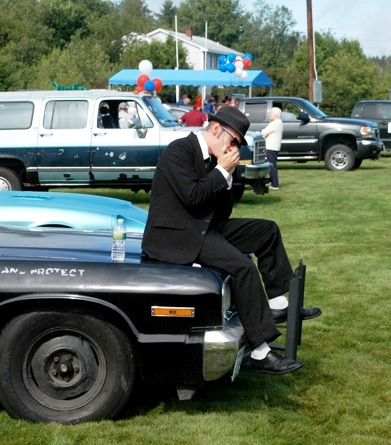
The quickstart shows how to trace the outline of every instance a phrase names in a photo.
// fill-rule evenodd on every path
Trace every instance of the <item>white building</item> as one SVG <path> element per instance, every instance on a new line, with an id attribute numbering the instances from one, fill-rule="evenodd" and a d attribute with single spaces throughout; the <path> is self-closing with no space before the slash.
<path id="1" fill-rule="evenodd" d="M 244 54 L 206 38 L 192 35 L 192 28 L 187 28 L 184 34 L 182 33 L 159 28 L 145 35 L 147 38 L 159 40 L 165 42 L 169 36 L 181 43 L 188 53 L 187 62 L 191 68 L 196 70 L 213 69 L 219 69 L 219 62 L 218 60 L 220 55 L 226 55 L 230 53 L 242 56 Z"/>

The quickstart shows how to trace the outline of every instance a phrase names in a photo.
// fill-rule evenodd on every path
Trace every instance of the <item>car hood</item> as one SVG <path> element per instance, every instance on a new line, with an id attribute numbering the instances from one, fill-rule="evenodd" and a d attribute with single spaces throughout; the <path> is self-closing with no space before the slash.
<path id="1" fill-rule="evenodd" d="M 328 116 L 319 120 L 322 122 L 332 123 L 339 124 L 337 123 L 348 125 L 366 126 L 373 127 L 377 127 L 377 124 L 373 122 L 359 119 L 344 118 L 336 117 L 330 117 Z"/>
<path id="2" fill-rule="evenodd" d="M 112 234 L 110 231 L 95 231 L 68 229 L 36 228 L 17 228 L 0 226 L 0 259 L 26 259 L 47 261 L 48 260 L 77 261 L 111 262 L 111 256 Z M 126 239 L 126 262 L 140 262 L 142 235 L 132 235 Z"/>

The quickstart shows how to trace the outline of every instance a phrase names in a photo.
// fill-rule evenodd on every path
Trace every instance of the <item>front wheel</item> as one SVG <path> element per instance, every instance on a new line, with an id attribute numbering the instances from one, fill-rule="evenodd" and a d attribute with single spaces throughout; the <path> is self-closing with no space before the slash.
<path id="1" fill-rule="evenodd" d="M 336 144 L 328 149 L 325 155 L 325 164 L 328 170 L 335 171 L 348 171 L 354 169 L 355 157 L 353 151 L 349 146 L 341 144 Z"/>
<path id="2" fill-rule="evenodd" d="M 25 419 L 37 422 L 48 422 L 52 421 L 68 424 L 114 417 L 126 403 L 132 390 L 135 377 L 135 363 L 132 345 L 126 335 L 115 326 L 93 315 L 68 311 L 42 311 L 27 313 L 16 317 L 4 328 L 0 341 L 0 402 L 12 417 Z"/>
<path id="3" fill-rule="evenodd" d="M 3 191 L 18 191 L 22 190 L 22 182 L 17 174 L 12 170 L 7 168 L 1 167 L 0 168 L 0 192 Z"/>
<path id="4" fill-rule="evenodd" d="M 358 158 L 355 158 L 354 164 L 353 168 L 356 169 L 360 167 L 362 163 L 362 159 Z"/>

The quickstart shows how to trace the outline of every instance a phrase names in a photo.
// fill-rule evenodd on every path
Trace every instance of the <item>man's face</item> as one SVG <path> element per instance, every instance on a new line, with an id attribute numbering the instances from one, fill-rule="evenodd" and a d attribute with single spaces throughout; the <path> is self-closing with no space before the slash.
<path id="1" fill-rule="evenodd" d="M 214 134 L 213 142 L 210 147 L 213 155 L 217 158 L 221 155 L 228 152 L 236 152 L 239 150 L 241 137 L 235 130 L 230 127 L 226 126 L 216 123 L 215 125 L 213 134 Z"/>

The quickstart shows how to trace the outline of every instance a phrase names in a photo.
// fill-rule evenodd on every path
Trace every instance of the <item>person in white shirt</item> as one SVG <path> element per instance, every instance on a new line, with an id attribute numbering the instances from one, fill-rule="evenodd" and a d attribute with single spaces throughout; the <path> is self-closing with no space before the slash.
<path id="1" fill-rule="evenodd" d="M 134 126 L 134 122 L 133 117 L 127 110 L 127 105 L 124 101 L 119 104 L 118 110 L 118 114 L 119 128 L 124 129 L 128 129 L 133 127 Z"/>
<path id="2" fill-rule="evenodd" d="M 281 109 L 276 107 L 272 107 L 270 111 L 270 122 L 261 132 L 265 139 L 266 145 L 266 154 L 267 160 L 271 165 L 270 176 L 271 180 L 271 184 L 270 189 L 275 190 L 279 190 L 279 183 L 277 161 L 278 153 L 280 150 L 283 131 L 283 124 L 281 118 Z"/>

